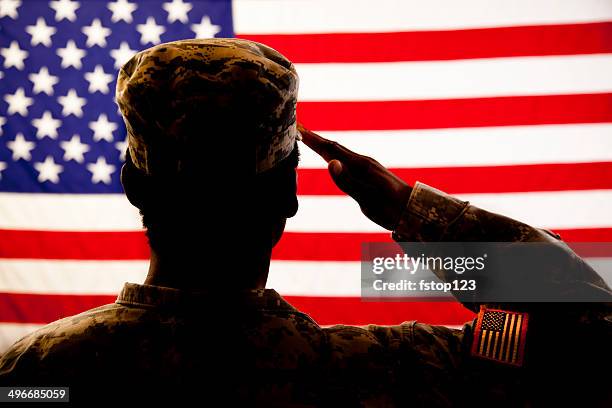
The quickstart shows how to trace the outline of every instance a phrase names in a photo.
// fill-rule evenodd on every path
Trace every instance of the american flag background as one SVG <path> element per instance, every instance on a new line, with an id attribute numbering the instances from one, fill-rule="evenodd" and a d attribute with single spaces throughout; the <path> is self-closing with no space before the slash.
<path id="1" fill-rule="evenodd" d="M 374 0 L 214 0 L 204 1 L 0 0 L 0 352 L 20 337 L 46 323 L 114 300 L 124 281 L 142 283 L 147 272 L 148 249 L 137 210 L 124 198 L 118 175 L 125 154 L 125 129 L 113 99 L 118 68 L 138 50 L 176 39 L 236 36 L 262 42 L 280 51 L 295 63 L 301 80 L 297 117 L 304 125 L 356 151 L 374 157 L 408 182 L 422 181 L 482 207 L 560 233 L 567 242 L 612 240 L 612 8 L 611 0 Z M 298 178 L 300 209 L 273 254 L 269 285 L 321 324 L 393 324 L 415 319 L 436 324 L 459 325 L 475 316 L 455 302 L 418 303 L 360 302 L 360 242 L 390 241 L 390 234 L 363 217 L 357 205 L 334 186 L 322 160 L 303 146 Z"/>

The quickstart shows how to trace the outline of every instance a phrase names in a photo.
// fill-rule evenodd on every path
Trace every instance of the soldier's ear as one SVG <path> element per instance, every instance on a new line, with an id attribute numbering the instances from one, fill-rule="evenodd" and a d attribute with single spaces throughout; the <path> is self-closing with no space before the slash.
<path id="1" fill-rule="evenodd" d="M 283 199 L 285 210 L 284 208 L 285 214 L 284 215 L 287 219 L 295 216 L 298 210 L 297 189 L 297 172 L 295 168 L 292 168 L 288 173 L 286 184 L 287 188 Z"/>
<path id="2" fill-rule="evenodd" d="M 143 209 L 149 195 L 150 195 L 151 183 L 148 177 L 137 169 L 135 167 L 132 163 L 128 152 L 126 156 L 126 162 L 121 169 L 120 179 L 125 193 L 130 203 L 139 209 Z"/>

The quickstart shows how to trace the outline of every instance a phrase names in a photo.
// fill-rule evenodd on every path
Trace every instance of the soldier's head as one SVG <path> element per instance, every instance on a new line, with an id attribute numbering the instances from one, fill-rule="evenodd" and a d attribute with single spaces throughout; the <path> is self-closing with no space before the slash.
<path id="1" fill-rule="evenodd" d="M 123 66 L 119 74 L 116 97 L 127 128 L 129 152 L 120 178 L 131 203 L 140 209 L 151 247 L 159 253 L 191 251 L 206 239 L 214 253 L 245 245 L 254 250 L 274 247 L 283 232 L 286 219 L 297 212 L 296 183 L 296 168 L 298 160 L 296 117 L 298 76 L 291 62 L 274 50 L 259 43 L 235 39 L 180 40 L 159 45 L 139 53 Z"/>

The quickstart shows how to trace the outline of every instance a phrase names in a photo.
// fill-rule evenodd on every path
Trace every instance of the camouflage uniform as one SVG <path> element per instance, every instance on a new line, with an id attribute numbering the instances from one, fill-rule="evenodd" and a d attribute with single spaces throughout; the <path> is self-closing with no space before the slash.
<path id="1" fill-rule="evenodd" d="M 410 321 L 394 326 L 337 326 L 322 328 L 307 315 L 294 308 L 272 289 L 240 291 L 200 292 L 126 283 L 116 302 L 50 324 L 15 343 L 0 359 L 0 385 L 71 385 L 71 399 L 85 401 L 121 398 L 144 400 L 189 398 L 206 403 L 221 397 L 224 405 L 301 406 L 436 406 L 551 404 L 550 389 L 540 383 L 544 375 L 556 385 L 552 396 L 563 402 L 571 385 L 590 391 L 587 397 L 599 401 L 609 396 L 605 374 L 592 377 L 592 365 L 609 368 L 612 327 L 610 305 L 525 306 L 532 316 L 527 342 L 527 359 L 523 368 L 507 367 L 470 356 L 474 322 L 455 329 Z M 149 176 L 172 176 L 189 171 L 202 147 L 200 118 L 208 118 L 206 130 L 230 128 L 230 135 L 249 127 L 256 144 L 255 174 L 264 173 L 289 155 L 298 136 L 294 126 L 297 79 L 292 63 L 264 45 L 238 40 L 191 40 L 156 46 L 137 55 L 121 69 L 116 95 L 128 129 L 130 156 L 136 168 Z M 546 232 L 477 208 L 417 182 L 392 237 L 399 241 L 530 241 L 557 239 Z M 610 288 L 576 256 L 569 276 L 606 292 Z M 238 112 L 246 114 L 245 121 L 237 124 L 229 119 Z M 197 110 L 206 105 L 212 112 Z M 577 378 L 571 370 L 582 370 Z M 247 105 L 252 112 L 241 111 Z"/>
<path id="2" fill-rule="evenodd" d="M 609 368 L 612 325 L 609 305 L 572 305 L 566 310 L 560 305 L 549 305 L 535 311 L 528 339 L 527 364 L 522 368 L 513 368 L 472 358 L 469 351 L 473 322 L 469 322 L 460 330 L 409 321 L 396 326 L 337 326 L 322 328 L 307 315 L 295 309 L 272 289 L 246 291 L 240 294 L 187 292 L 169 288 L 126 283 L 115 304 L 107 305 L 55 322 L 20 340 L 0 358 L 0 383 L 21 385 L 32 384 L 72 385 L 73 394 L 101 387 L 110 394 L 145 389 L 148 397 L 165 396 L 160 390 L 171 390 L 203 400 L 222 395 L 225 401 L 251 405 L 310 406 L 381 406 L 408 405 L 425 406 L 478 405 L 492 402 L 509 406 L 533 403 L 546 405 L 560 395 L 559 384 L 568 380 L 578 390 L 581 402 L 609 396 L 605 382 L 598 387 L 598 376 L 605 380 L 605 372 L 596 373 L 593 364 Z M 516 221 L 476 208 L 421 184 L 417 184 L 394 236 L 402 240 L 478 239 L 549 240 L 549 234 Z M 555 378 L 555 388 L 549 390 L 540 377 Z M 603 290 L 610 290 L 599 279 L 590 281 Z M 585 269 L 582 261 L 576 257 L 577 272 Z M 575 376 L 573 369 L 588 369 Z M 591 269 L 585 279 L 591 279 Z"/>

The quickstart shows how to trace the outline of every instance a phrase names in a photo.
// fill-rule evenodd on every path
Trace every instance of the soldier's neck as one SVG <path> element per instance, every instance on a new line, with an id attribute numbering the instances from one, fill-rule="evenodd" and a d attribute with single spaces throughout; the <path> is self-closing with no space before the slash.
<path id="1" fill-rule="evenodd" d="M 212 254 L 198 254 L 192 257 L 180 256 L 162 256 L 152 249 L 148 274 L 145 280 L 144 284 L 196 291 L 221 290 L 226 291 L 265 288 L 269 270 L 271 250 L 252 255 L 250 262 L 237 254 L 233 257 L 216 257 Z"/>

